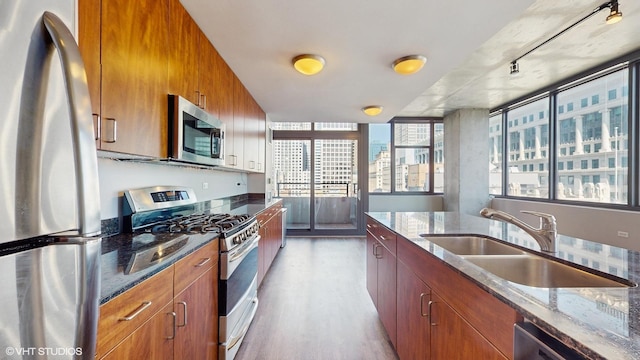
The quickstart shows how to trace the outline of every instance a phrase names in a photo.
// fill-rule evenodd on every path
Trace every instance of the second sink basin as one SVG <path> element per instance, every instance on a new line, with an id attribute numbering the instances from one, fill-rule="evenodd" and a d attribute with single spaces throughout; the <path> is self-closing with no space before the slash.
<path id="1" fill-rule="evenodd" d="M 528 254 L 524 251 L 503 243 L 483 237 L 477 236 L 437 236 L 421 235 L 431 242 L 457 255 L 521 255 Z"/>
<path id="2" fill-rule="evenodd" d="M 529 254 L 530 255 L 484 256 L 462 256 L 468 261 L 506 280 L 528 286 L 544 288 L 565 288 L 612 287 L 631 287 L 635 285 L 623 279 L 618 281 L 601 276 L 555 261 L 538 256 Z"/>

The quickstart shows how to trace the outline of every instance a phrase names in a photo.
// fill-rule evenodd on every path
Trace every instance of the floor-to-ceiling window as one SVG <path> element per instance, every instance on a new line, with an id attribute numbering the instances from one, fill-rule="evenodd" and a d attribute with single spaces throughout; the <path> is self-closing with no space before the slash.
<path id="1" fill-rule="evenodd" d="M 502 107 L 494 111 L 489 121 L 491 176 L 489 193 L 493 194 L 520 197 L 527 197 L 567 202 L 591 203 L 595 205 L 638 206 L 639 199 L 630 195 L 638 192 L 638 182 L 631 181 L 633 161 L 631 147 L 639 139 L 633 139 L 632 124 L 639 124 L 638 114 L 630 112 L 631 104 L 637 104 L 640 99 L 631 99 L 629 94 L 638 93 L 639 83 L 630 80 L 632 71 L 636 75 L 640 59 L 603 69 L 545 90 L 545 93 L 521 102 Z M 502 166 L 506 166 L 507 174 L 498 176 L 493 173 L 503 173 Z M 502 151 L 506 151 L 506 156 L 502 158 Z M 628 91 L 630 86 L 634 88 L 633 92 Z"/>
<path id="2" fill-rule="evenodd" d="M 360 152 L 360 132 L 358 124 L 350 123 L 274 123 L 272 127 L 273 133 L 273 158 L 276 196 L 283 199 L 284 206 L 288 208 L 287 221 L 287 228 L 290 234 L 314 235 L 355 234 L 363 232 L 362 220 L 361 191 L 359 162 Z"/>

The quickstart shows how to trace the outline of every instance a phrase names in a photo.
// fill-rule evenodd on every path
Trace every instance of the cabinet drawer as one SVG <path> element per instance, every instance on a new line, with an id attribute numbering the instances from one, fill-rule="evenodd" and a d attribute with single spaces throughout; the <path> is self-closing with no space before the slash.
<path id="1" fill-rule="evenodd" d="M 368 231 L 384 246 L 395 256 L 396 252 L 396 234 L 387 228 L 377 222 L 373 220 L 368 218 L 366 226 Z"/>
<path id="2" fill-rule="evenodd" d="M 97 353 L 98 357 L 102 356 L 144 323 L 165 306 L 173 300 L 173 282 L 174 268 L 171 266 L 123 293 L 101 306 L 98 327 Z"/>
<path id="3" fill-rule="evenodd" d="M 218 252 L 219 246 L 219 240 L 215 239 L 193 253 L 177 262 L 175 265 L 174 294 L 179 294 L 191 283 L 213 266 L 217 266 L 219 256 Z"/>

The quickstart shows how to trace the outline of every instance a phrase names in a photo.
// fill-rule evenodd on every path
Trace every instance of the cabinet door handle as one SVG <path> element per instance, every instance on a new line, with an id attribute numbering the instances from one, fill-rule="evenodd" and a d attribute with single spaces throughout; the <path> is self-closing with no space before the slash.
<path id="1" fill-rule="evenodd" d="M 149 307 L 153 303 L 150 301 L 144 301 L 139 307 L 130 314 L 129 315 L 119 319 L 119 321 L 130 321 L 134 319 L 136 317 L 143 311 Z"/>
<path id="2" fill-rule="evenodd" d="M 424 310 L 424 301 L 423 301 L 425 296 L 429 294 L 426 293 L 421 293 L 420 296 L 420 315 L 423 317 L 427 317 L 427 318 L 431 317 L 429 315 L 431 314 L 427 313 L 425 315 Z"/>
<path id="3" fill-rule="evenodd" d="M 117 122 L 115 118 L 107 118 L 105 119 L 110 125 L 107 129 L 107 130 L 111 130 L 106 132 L 111 136 L 110 138 L 106 138 L 104 141 L 108 143 L 115 143 L 117 140 Z"/>
<path id="4" fill-rule="evenodd" d="M 198 264 L 194 265 L 194 267 L 201 267 L 203 266 L 211 260 L 211 258 L 209 257 L 207 258 L 205 258 L 201 260 Z"/>
<path id="5" fill-rule="evenodd" d="M 382 255 L 378 254 L 377 249 L 377 248 L 381 246 L 377 243 L 374 243 L 373 246 L 373 255 L 378 259 L 382 258 Z"/>
<path id="6" fill-rule="evenodd" d="M 183 320 L 182 324 L 176 326 L 181 327 L 183 327 L 187 325 L 187 303 L 183 301 L 177 303 L 183 306 L 183 314 L 184 312 Z"/>
<path id="7" fill-rule="evenodd" d="M 200 108 L 202 107 L 200 103 L 200 97 L 201 99 L 200 91 L 197 90 L 195 91 L 196 95 L 196 101 L 195 105 Z"/>
<path id="8" fill-rule="evenodd" d="M 206 109 L 206 106 L 207 98 L 205 94 L 201 94 L 201 97 L 203 101 L 202 102 L 201 106 L 199 106 L 203 109 Z"/>
<path id="9" fill-rule="evenodd" d="M 434 302 L 435 301 L 429 301 L 428 304 L 428 317 L 430 320 L 430 325 L 432 326 L 436 326 L 437 324 L 433 321 L 432 312 L 432 306 Z"/>
<path id="10" fill-rule="evenodd" d="M 176 332 L 176 313 L 174 312 L 170 312 L 172 313 L 167 313 L 167 314 L 172 316 L 173 320 L 172 331 L 172 335 L 171 335 L 165 338 L 168 340 L 171 340 L 175 338 Z"/>
<path id="11" fill-rule="evenodd" d="M 94 119 L 95 127 L 95 141 L 100 140 L 101 124 L 100 115 L 98 114 L 93 113 L 92 115 Z"/>
<path id="12" fill-rule="evenodd" d="M 386 241 L 387 240 L 383 235 L 379 235 L 379 236 L 381 240 Z"/>

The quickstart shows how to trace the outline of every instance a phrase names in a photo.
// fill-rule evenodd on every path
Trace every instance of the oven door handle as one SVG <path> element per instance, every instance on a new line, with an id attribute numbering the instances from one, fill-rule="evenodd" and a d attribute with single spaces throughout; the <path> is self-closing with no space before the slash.
<path id="1" fill-rule="evenodd" d="M 245 323 L 243 327 L 239 332 L 239 333 L 230 337 L 227 347 L 227 351 L 228 351 L 240 343 L 240 342 L 246 334 L 257 309 L 259 301 L 257 297 L 252 300 L 254 304 L 252 312 L 249 317 L 244 319 Z"/>
<path id="2" fill-rule="evenodd" d="M 243 248 L 239 249 L 238 251 L 231 255 L 229 259 L 229 263 L 231 263 L 243 258 L 244 256 L 256 247 L 258 247 L 259 240 L 261 239 L 261 235 L 257 235 L 254 240 L 247 245 Z"/>

